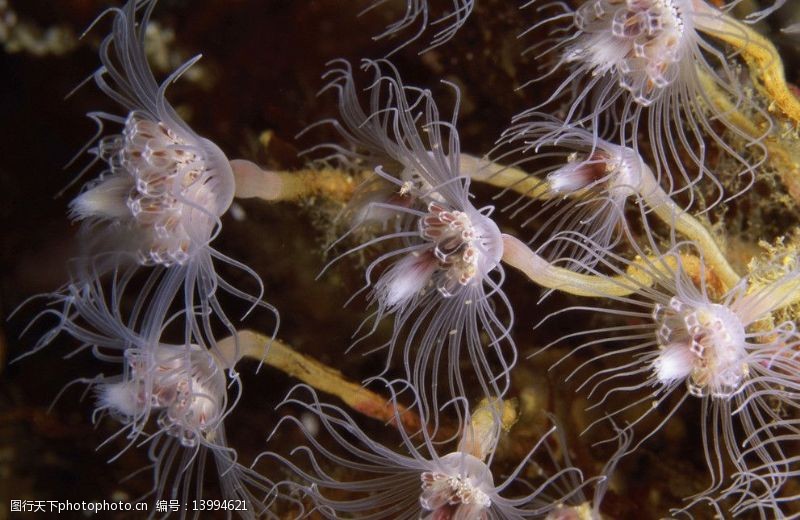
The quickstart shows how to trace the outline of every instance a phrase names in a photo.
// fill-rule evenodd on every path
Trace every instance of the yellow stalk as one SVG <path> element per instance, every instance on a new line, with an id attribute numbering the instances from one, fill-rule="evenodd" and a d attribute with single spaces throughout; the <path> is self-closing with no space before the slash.
<path id="1" fill-rule="evenodd" d="M 512 236 L 503 234 L 504 245 L 503 262 L 519 270 L 535 283 L 540 286 L 578 296 L 595 297 L 621 297 L 631 295 L 642 288 L 651 287 L 655 282 L 654 276 L 661 274 L 668 278 L 673 278 L 672 272 L 677 268 L 677 259 L 672 255 L 660 258 L 638 258 L 628 266 L 625 273 L 612 276 L 589 275 L 574 272 L 551 264 L 535 253 L 524 243 Z M 696 256 L 687 254 L 680 254 L 681 269 L 697 283 L 704 281 L 712 297 L 721 297 L 730 288 L 715 270 L 708 267 Z"/>
<path id="2" fill-rule="evenodd" d="M 767 161 L 779 175 L 789 194 L 796 202 L 800 203 L 800 143 L 796 140 L 788 140 L 776 135 L 769 135 L 761 139 L 764 134 L 763 123 L 759 124 L 753 121 L 751 117 L 739 111 L 730 100 L 727 94 L 721 91 L 705 72 L 698 70 L 700 80 L 704 90 L 717 110 L 725 114 L 725 118 L 748 136 L 754 139 L 760 139 L 767 151 Z"/>
<path id="3" fill-rule="evenodd" d="M 296 378 L 318 390 L 336 396 L 353 409 L 365 415 L 386 422 L 395 423 L 398 416 L 408 432 L 418 431 L 421 419 L 414 413 L 401 405 L 396 406 L 382 396 L 346 379 L 340 372 L 296 351 L 282 341 L 248 330 L 243 330 L 232 336 L 218 342 L 218 348 L 226 359 L 232 359 L 237 350 L 240 358 L 245 357 L 253 359 L 280 370 L 286 374 Z"/>
<path id="4" fill-rule="evenodd" d="M 751 76 L 758 89 L 771 101 L 771 109 L 778 109 L 784 116 L 793 121 L 795 125 L 800 125 L 800 101 L 787 85 L 782 61 L 773 43 L 750 27 L 724 13 L 710 7 L 703 0 L 694 0 L 693 5 L 700 16 L 697 16 L 697 29 L 728 44 L 738 52 L 749 67 Z"/>

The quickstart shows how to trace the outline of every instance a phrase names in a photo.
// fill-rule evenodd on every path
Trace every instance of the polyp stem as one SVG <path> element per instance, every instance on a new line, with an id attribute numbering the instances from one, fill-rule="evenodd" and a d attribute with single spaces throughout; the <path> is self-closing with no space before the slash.
<path id="1" fill-rule="evenodd" d="M 313 196 L 324 196 L 344 203 L 350 199 L 360 181 L 368 177 L 373 172 L 365 171 L 352 175 L 342 170 L 330 169 L 316 170 L 312 169 L 293 172 L 276 172 L 264 170 L 249 161 L 235 160 L 231 162 L 236 180 L 236 196 L 242 198 L 253 197 L 272 202 L 283 201 L 294 201 Z M 643 168 L 640 191 L 644 201 L 660 219 L 688 238 L 696 242 L 709 266 L 714 269 L 727 287 L 732 287 L 741 279 L 727 261 L 716 241 L 702 224 L 674 203 L 658 184 L 648 167 Z M 510 189 L 534 199 L 549 199 L 550 191 L 546 182 L 521 170 L 504 166 L 468 155 L 461 155 L 461 171 L 473 179 L 499 188 Z M 580 292 L 579 285 L 572 285 L 574 279 L 566 285 Z"/>
<path id="2" fill-rule="evenodd" d="M 530 249 L 527 245 L 515 237 L 503 233 L 504 251 L 502 261 L 519 270 L 535 283 L 546 288 L 560 291 L 579 296 L 601 297 L 606 296 L 625 296 L 635 292 L 636 286 L 647 287 L 653 283 L 652 278 L 642 271 L 636 270 L 629 270 L 636 283 L 632 283 L 628 277 L 607 277 L 583 274 L 553 265 Z"/>
<path id="3" fill-rule="evenodd" d="M 503 262 L 519 270 L 535 283 L 540 286 L 578 296 L 599 297 L 621 297 L 630 295 L 644 288 L 651 287 L 656 281 L 657 276 L 671 277 L 678 264 L 697 285 L 704 283 L 712 294 L 718 297 L 722 296 L 728 289 L 715 271 L 708 270 L 701 259 L 693 255 L 681 254 L 679 258 L 672 256 L 656 258 L 638 258 L 628 265 L 626 272 L 611 276 L 582 274 L 553 265 L 530 249 L 525 243 L 512 236 L 503 234 Z"/>
<path id="4" fill-rule="evenodd" d="M 218 348 L 225 358 L 232 358 L 238 345 L 238 351 L 241 357 L 248 357 L 280 370 L 288 375 L 292 376 L 320 391 L 335 395 L 353 409 L 367 416 L 386 422 L 394 423 L 398 415 L 407 431 L 417 431 L 420 426 L 420 419 L 415 413 L 399 405 L 394 405 L 381 396 L 347 379 L 338 371 L 299 353 L 283 342 L 249 330 L 243 330 L 232 336 L 218 342 Z"/>
<path id="5" fill-rule="evenodd" d="M 316 196 L 322 196 L 342 203 L 349 201 L 359 184 L 373 172 L 367 171 L 351 174 L 342 170 L 326 168 L 320 169 L 307 169 L 289 172 L 264 170 L 250 161 L 237 159 L 231 162 L 236 184 L 236 198 L 257 198 L 271 202 L 294 202 Z"/>
<path id="6" fill-rule="evenodd" d="M 727 260 L 719 246 L 706 227 L 676 204 L 661 187 L 657 182 L 651 170 L 645 164 L 641 178 L 640 193 L 646 205 L 655 213 L 657 217 L 680 233 L 694 242 L 703 254 L 703 260 L 716 274 L 723 282 L 727 288 L 734 287 L 739 281 L 741 277 L 735 272 Z"/>

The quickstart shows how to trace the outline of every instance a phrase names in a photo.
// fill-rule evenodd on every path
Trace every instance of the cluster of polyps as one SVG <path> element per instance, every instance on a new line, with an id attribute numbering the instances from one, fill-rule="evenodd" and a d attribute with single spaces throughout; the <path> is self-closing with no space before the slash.
<path id="1" fill-rule="evenodd" d="M 547 78 L 564 68 L 568 71 L 567 77 L 544 103 L 520 113 L 519 119 L 540 111 L 558 100 L 566 106 L 563 127 L 586 124 L 594 136 L 618 134 L 618 143 L 638 150 L 640 132 L 646 129 L 654 158 L 651 163 L 659 178 L 669 184 L 665 188 L 669 194 L 689 189 L 689 207 L 694 202 L 692 187 L 705 178 L 716 193 L 715 205 L 726 196 L 719 172 L 712 171 L 706 159 L 707 142 L 711 142 L 735 164 L 736 171 L 725 174 L 746 174 L 749 178 L 741 194 L 754 180 L 754 170 L 766 157 L 766 149 L 761 142 L 771 129 L 771 116 L 745 95 L 745 87 L 728 63 L 724 48 L 702 37 L 702 31 L 733 34 L 740 30 L 724 13 L 700 0 L 586 0 L 574 11 L 564 2 L 543 3 L 538 10 L 545 17 L 530 28 L 531 33 L 553 24 L 548 37 L 538 42 L 533 48 L 546 47 L 538 57 L 553 56 L 557 60 L 550 70 L 535 81 Z M 756 136 L 738 129 L 733 116 L 715 100 L 722 98 L 764 120 L 764 132 Z M 746 148 L 732 146 L 731 137 L 742 142 Z"/>
<path id="2" fill-rule="evenodd" d="M 738 84 L 725 85 L 729 67 L 710 67 L 704 56 L 724 62 L 724 56 L 696 37 L 697 14 L 711 18 L 719 14 L 699 0 L 588 0 L 570 15 L 576 30 L 553 47 L 573 71 L 549 101 L 568 91 L 576 92 L 565 120 L 524 121 L 542 114 L 526 111 L 506 134 L 508 144 L 523 140 L 522 152 L 565 145 L 557 166 L 546 168 L 533 197 L 547 201 L 541 213 L 552 258 L 598 276 L 598 263 L 634 295 L 616 298 L 636 310 L 599 309 L 639 323 L 593 331 L 604 337 L 581 345 L 577 351 L 607 342 L 635 341 L 635 345 L 602 356 L 635 355 L 617 368 L 595 372 L 586 382 L 612 386 L 604 398 L 615 392 L 656 388 L 644 399 L 662 403 L 681 386 L 703 401 L 703 437 L 713 439 L 706 452 L 715 490 L 721 487 L 724 450 L 739 474 L 726 494 L 768 499 L 791 475 L 795 460 L 782 454 L 782 434 L 796 440 L 797 422 L 780 421 L 781 406 L 798 408 L 798 336 L 792 324 L 763 329 L 756 326 L 795 284 L 786 278 L 749 295 L 744 285 L 717 299 L 707 293 L 704 273 L 698 283 L 685 274 L 679 252 L 637 265 L 609 252 L 622 236 L 627 199 L 657 192 L 659 184 L 638 153 L 638 119 L 651 106 L 650 141 L 660 166 L 672 160 L 681 168 L 681 148 L 703 173 L 706 133 L 726 152 L 733 150 L 713 132 L 712 120 L 733 131 L 724 114 L 705 115 L 716 106 L 699 88 L 704 75 L 734 101 L 740 101 Z M 456 115 L 444 122 L 429 91 L 403 85 L 395 68 L 386 62 L 366 62 L 364 68 L 374 72 L 368 111 L 361 108 L 350 66 L 339 61 L 327 88 L 338 92 L 341 121 L 330 121 L 351 146 L 325 145 L 344 165 L 374 168 L 370 197 L 356 197 L 355 228 L 377 219 L 388 233 L 344 254 L 378 243 L 396 245 L 367 267 L 366 282 L 377 318 L 394 315 L 389 351 L 404 339 L 404 366 L 423 427 L 419 432 L 404 431 L 399 415 L 402 454 L 374 441 L 340 408 L 286 398 L 314 415 L 350 458 L 337 455 L 299 420 L 292 418 L 313 446 L 310 472 L 278 457 L 312 486 L 303 488 L 325 515 L 357 514 L 440 520 L 536 517 L 567 518 L 590 511 L 584 504 L 562 508 L 552 496 L 539 502 L 541 489 L 512 499 L 505 498 L 536 446 L 501 485 L 495 485 L 491 467 L 500 424 L 495 416 L 480 451 L 466 449 L 471 427 L 460 425 L 462 443 L 442 457 L 427 427 L 440 431 L 436 395 L 441 359 L 446 358 L 452 405 L 467 399 L 468 387 L 460 377 L 462 351 L 468 354 L 483 393 L 495 399 L 506 394 L 516 354 L 508 324 L 498 315 L 494 300 L 511 307 L 501 291 L 504 240 L 488 208 L 476 209 L 460 165 Z M 164 100 L 165 87 L 187 68 L 183 66 L 159 86 L 152 77 L 142 48 L 144 30 L 155 0 L 130 0 L 125 10 L 114 10 L 114 31 L 100 46 L 104 66 L 94 77 L 101 89 L 127 109 L 127 117 L 100 116 L 123 126 L 122 134 L 101 139 L 94 152 L 109 168 L 73 202 L 73 216 L 106 225 L 122 250 L 134 249 L 139 264 L 160 268 L 146 281 L 130 317 L 122 317 L 120 301 L 133 276 L 128 270 L 114 278 L 112 311 L 101 296 L 86 303 L 72 302 L 62 325 L 108 362 L 107 350 L 124 363 L 122 376 L 97 380 L 100 411 L 108 411 L 124 424 L 132 439 L 141 439 L 152 415 L 159 426 L 151 447 L 159 497 L 169 488 L 174 498 L 195 487 L 191 467 L 201 449 L 214 451 L 226 497 L 246 495 L 243 477 L 258 479 L 239 467 L 225 441 L 222 422 L 228 410 L 225 368 L 238 387 L 231 360 L 212 355 L 214 340 L 209 316 L 216 315 L 233 331 L 214 295 L 218 283 L 210 258 L 225 258 L 208 246 L 234 194 L 232 170 L 221 150 L 193 132 Z M 454 0 L 454 11 L 440 20 L 453 22 L 435 37 L 434 46 L 449 38 L 473 9 L 474 1 Z M 427 0 L 408 0 L 406 17 L 383 34 L 389 36 L 428 16 Z M 184 345 L 163 344 L 160 333 L 182 320 L 186 334 Z M 620 146 L 599 138 L 599 120 L 619 127 Z M 646 381 L 627 387 L 614 386 L 620 378 L 646 375 Z M 178 460 L 176 483 L 167 487 L 164 474 Z M 318 458 L 349 471 L 331 477 Z M 179 292 L 184 298 L 184 310 L 167 319 Z M 731 417 L 740 417 L 746 439 L 738 441 Z M 101 335 L 71 323 L 75 318 L 87 320 Z M 367 473 L 367 480 L 346 480 L 352 472 Z M 653 283 L 638 286 L 637 269 Z M 671 207 L 662 196 L 651 211 Z M 689 137 L 670 133 L 684 123 Z M 146 12 L 142 23 L 134 21 L 139 8 Z M 511 346 L 510 357 L 500 350 L 501 342 Z M 685 187 L 695 182 L 683 168 Z M 562 1 L 547 4 L 569 10 Z M 466 408 L 453 415 L 468 418 Z"/>
<path id="3" fill-rule="evenodd" d="M 581 39 L 568 47 L 565 52 L 566 62 L 587 62 L 595 75 L 603 75 L 613 70 L 619 78 L 619 85 L 630 92 L 638 103 L 648 105 L 660 94 L 661 90 L 674 82 L 680 73 L 679 69 L 687 51 L 686 26 L 692 19 L 682 15 L 689 10 L 685 0 L 591 0 L 580 6 L 575 12 L 574 23 L 584 34 Z"/>
<path id="4" fill-rule="evenodd" d="M 100 45 L 101 68 L 92 76 L 99 89 L 123 107 L 124 114 L 90 113 L 102 128 L 90 153 L 104 169 L 98 178 L 89 182 L 71 204 L 71 217 L 82 221 L 82 254 L 74 261 L 69 283 L 53 297 L 64 305 L 62 310 L 49 312 L 59 318 L 59 326 L 38 343 L 41 348 L 63 329 L 82 342 L 102 361 L 117 363 L 122 374 L 80 380 L 97 387 L 97 417 L 107 413 L 120 422 L 130 446 L 147 444 L 154 472 L 153 495 L 187 499 L 190 493 L 201 499 L 203 474 L 209 453 L 213 454 L 225 498 L 246 500 L 253 515 L 263 508 L 247 489 L 251 483 L 260 491 L 268 491 L 272 484 L 238 465 L 235 452 L 226 445 L 223 423 L 233 404 L 228 401 L 228 391 L 241 391 L 234 366 L 240 356 L 235 352 L 220 358 L 212 318 L 235 333 L 215 295 L 218 287 L 259 307 L 270 306 L 219 279 L 212 264 L 215 258 L 236 266 L 260 280 L 252 270 L 212 249 L 210 244 L 220 226 L 220 217 L 231 205 L 235 189 L 232 169 L 225 155 L 214 143 L 196 134 L 178 115 L 165 98 L 165 89 L 197 60 L 186 63 L 159 84 L 155 79 L 144 52 L 145 34 L 156 0 L 130 0 L 125 6 L 104 12 L 113 18 L 113 29 Z M 106 121 L 121 126 L 121 133 L 99 137 Z M 165 338 L 174 330 L 183 332 L 183 343 L 169 344 Z M 142 280 L 140 287 L 131 280 Z"/>
<path id="5" fill-rule="evenodd" d="M 664 424 L 685 400 L 697 397 L 703 401 L 702 440 L 712 483 L 696 500 L 738 495 L 734 512 L 750 508 L 779 513 L 777 493 L 792 473 L 783 441 L 797 437 L 796 421 L 782 420 L 779 410 L 798 408 L 795 350 L 798 340 L 793 323 L 770 326 L 769 313 L 781 305 L 789 288 L 796 288 L 796 272 L 765 288 L 753 289 L 746 279 L 719 298 L 708 291 L 708 273 L 702 270 L 693 280 L 682 266 L 683 251 L 647 258 L 660 248 L 650 231 L 646 213 L 652 209 L 670 228 L 673 245 L 676 231 L 706 241 L 707 231 L 687 231 L 683 214 L 669 196 L 685 190 L 691 207 L 695 183 L 707 176 L 723 198 L 723 186 L 705 163 L 709 141 L 752 174 L 757 163 L 744 157 L 732 142 L 758 145 L 763 136 L 746 135 L 716 103 L 726 103 L 763 118 L 767 130 L 771 119 L 748 100 L 722 49 L 701 38 L 699 31 L 718 34 L 742 31 L 727 15 L 700 0 L 585 0 L 574 11 L 564 2 L 544 3 L 537 12 L 559 11 L 533 26 L 532 31 L 552 22 L 571 21 L 572 27 L 557 27 L 542 44 L 558 58 L 552 73 L 564 66 L 569 74 L 546 102 L 518 115 L 500 143 L 516 147 L 509 154 L 534 151 L 543 158 L 554 157 L 547 148 L 559 144 L 575 150 L 556 166 L 533 173 L 538 183 L 516 203 L 518 214 L 535 198 L 544 201 L 544 208 L 529 219 L 543 222 L 534 240 L 544 233 L 543 255 L 597 276 L 598 284 L 613 288 L 596 296 L 611 296 L 626 307 L 591 307 L 595 312 L 626 317 L 627 325 L 570 333 L 561 340 L 592 337 L 577 347 L 576 352 L 607 345 L 615 348 L 581 364 L 575 372 L 590 367 L 594 370 L 583 383 L 606 404 L 619 394 L 646 389 L 646 397 L 626 401 L 611 417 L 646 403 L 650 405 L 642 418 L 669 401 L 674 405 L 660 424 Z M 637 242 L 625 221 L 624 202 L 633 195 L 639 200 L 648 248 L 631 243 L 643 266 L 610 252 L 623 236 Z M 600 137 L 618 134 L 618 150 L 628 150 L 638 167 L 623 169 Z M 638 157 L 640 135 L 644 118 L 657 176 Z M 564 122 L 541 113 L 542 107 L 556 100 L 563 101 Z M 559 208 L 555 196 L 576 201 Z M 708 259 L 717 254 L 716 244 L 706 248 Z M 612 232 L 616 225 L 625 226 L 625 235 Z M 585 131 L 588 137 L 581 145 L 576 137 Z M 677 403 L 667 400 L 677 392 L 682 396 Z M 613 362 L 610 367 L 600 368 L 600 360 Z M 525 158 L 514 164 L 525 164 L 534 159 Z"/>

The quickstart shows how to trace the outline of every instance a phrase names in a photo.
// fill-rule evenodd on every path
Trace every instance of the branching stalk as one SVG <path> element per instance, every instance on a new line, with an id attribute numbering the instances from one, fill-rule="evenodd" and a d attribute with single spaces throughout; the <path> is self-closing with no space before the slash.
<path id="1" fill-rule="evenodd" d="M 649 167 L 645 166 L 641 178 L 640 193 L 646 205 L 654 212 L 657 217 L 680 233 L 694 242 L 703 255 L 703 259 L 710 269 L 715 271 L 716 276 L 720 278 L 725 286 L 730 288 L 736 285 L 741 278 L 732 267 L 714 238 L 703 224 L 681 208 L 673 201 L 658 183 Z"/>
<path id="2" fill-rule="evenodd" d="M 726 14 L 713 9 L 702 0 L 693 0 L 693 6 L 701 15 L 696 17 L 697 28 L 705 33 L 726 43 L 737 51 L 748 65 L 753 82 L 766 98 L 773 102 L 771 108 L 776 108 L 796 125 L 800 125 L 800 101 L 790 89 L 786 82 L 783 63 L 773 43 L 747 25 Z"/>
<path id="3" fill-rule="evenodd" d="M 315 170 L 303 170 L 295 172 L 275 172 L 263 170 L 249 161 L 233 160 L 232 164 L 237 184 L 236 196 L 243 198 L 253 197 L 272 202 L 281 201 L 295 201 L 306 197 L 324 196 L 336 201 L 347 202 L 360 182 L 373 173 L 365 171 L 352 175 L 342 170 L 331 169 Z M 645 167 L 642 176 L 641 195 L 644 201 L 660 219 L 697 244 L 710 268 L 716 271 L 727 287 L 733 287 L 740 278 L 730 265 L 712 235 L 699 221 L 675 204 L 658 184 L 649 168 Z M 468 155 L 461 155 L 462 172 L 478 182 L 484 182 L 499 188 L 510 189 L 535 199 L 545 200 L 551 196 L 546 182 L 521 170 L 507 167 Z M 573 288 L 580 292 L 579 285 Z"/>
<path id="4" fill-rule="evenodd" d="M 769 135 L 760 140 L 767 151 L 767 161 L 779 175 L 789 194 L 796 202 L 800 204 L 800 146 L 797 140 L 790 141 L 777 135 Z M 738 110 L 731 101 L 703 71 L 698 70 L 703 89 L 719 111 L 725 114 L 726 119 L 740 130 L 754 139 L 759 139 L 763 136 L 764 132 L 760 125 L 749 116 Z"/>
<path id="5" fill-rule="evenodd" d="M 506 166 L 492 162 L 484 158 L 480 158 L 466 154 L 461 154 L 460 158 L 461 174 L 469 177 L 474 181 L 488 184 L 495 187 L 513 191 L 527 197 L 538 200 L 547 200 L 554 197 L 553 193 L 548 182 L 517 168 Z"/>
<path id="6" fill-rule="evenodd" d="M 353 409 L 367 416 L 386 422 L 395 423 L 395 419 L 398 415 L 407 431 L 417 431 L 420 426 L 420 419 L 414 412 L 399 405 L 394 405 L 381 396 L 347 379 L 338 371 L 299 353 L 283 342 L 249 330 L 243 330 L 232 336 L 218 342 L 218 348 L 224 357 L 231 358 L 236 351 L 238 339 L 238 355 L 262 362 L 300 380 L 316 389 L 336 396 Z"/>
<path id="7" fill-rule="evenodd" d="M 578 296 L 598 297 L 615 296 L 625 296 L 634 293 L 637 287 L 648 287 L 652 285 L 654 279 L 643 271 L 629 268 L 630 277 L 618 276 L 606 277 L 577 273 L 568 269 L 555 266 L 531 250 L 525 243 L 510 235 L 503 234 L 504 249 L 502 258 L 503 262 L 519 270 L 535 283 L 542 287 L 559 291 Z"/>
<path id="8" fill-rule="evenodd" d="M 519 270 L 539 286 L 578 296 L 595 297 L 621 297 L 630 295 L 643 288 L 650 287 L 655 283 L 656 270 L 664 270 L 664 275 L 668 277 L 672 276 L 666 269 L 676 269 L 678 260 L 671 256 L 660 258 L 638 258 L 628 266 L 625 273 L 613 276 L 593 275 L 578 273 L 552 264 L 531 250 L 525 243 L 510 235 L 503 234 L 504 251 L 502 260 L 506 264 Z M 702 279 L 711 294 L 716 297 L 721 297 L 729 289 L 716 272 L 707 268 L 700 258 L 687 254 L 680 254 L 680 266 L 695 283 L 699 285 Z"/>

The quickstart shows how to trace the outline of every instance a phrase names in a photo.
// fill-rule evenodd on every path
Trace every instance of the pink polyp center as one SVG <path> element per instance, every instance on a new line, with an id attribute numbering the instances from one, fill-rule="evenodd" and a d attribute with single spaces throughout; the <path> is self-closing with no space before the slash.
<path id="1" fill-rule="evenodd" d="M 128 116 L 122 135 L 103 143 L 101 149 L 113 172 L 128 175 L 132 178 L 133 186 L 128 195 L 126 203 L 135 225 L 144 232 L 147 241 L 139 247 L 140 262 L 144 264 L 182 265 L 189 259 L 198 239 L 207 239 L 211 234 L 214 223 L 212 215 L 216 214 L 216 198 L 210 183 L 206 162 L 200 147 L 183 139 L 164 123 L 154 121 L 134 111 Z"/>
<path id="2" fill-rule="evenodd" d="M 468 285 L 478 274 L 478 264 L 481 254 L 476 246 L 478 236 L 471 220 L 465 212 L 449 209 L 437 202 L 431 202 L 428 206 L 428 214 L 420 220 L 420 233 L 422 237 L 434 244 L 434 255 L 439 263 L 439 267 L 445 271 L 444 281 L 438 285 L 439 291 L 446 297 L 453 296 L 459 287 Z"/>
<path id="3" fill-rule="evenodd" d="M 686 15 L 688 10 L 681 0 L 589 0 L 575 12 L 575 24 L 584 34 L 578 42 L 568 48 L 566 58 L 568 62 L 585 61 L 595 74 L 604 74 L 614 69 L 618 76 L 620 86 L 632 93 L 637 104 L 648 105 L 657 97 L 660 91 L 674 82 L 678 74 L 677 64 L 683 59 L 687 36 Z"/>
<path id="4" fill-rule="evenodd" d="M 652 316 L 658 326 L 657 335 L 661 352 L 654 363 L 657 379 L 666 384 L 673 380 L 686 378 L 690 393 L 697 396 L 710 395 L 717 397 L 727 397 L 737 392 L 749 372 L 745 358 L 747 353 L 745 327 L 739 317 L 724 305 L 705 303 L 701 305 L 690 305 L 673 296 L 668 306 L 656 305 Z"/>
<path id="5" fill-rule="evenodd" d="M 547 178 L 551 190 L 556 193 L 568 195 L 587 189 L 600 183 L 605 184 L 608 179 L 617 169 L 616 165 L 612 158 L 602 152 L 595 152 L 591 157 L 581 156 L 577 153 L 570 154 L 567 159 L 567 164 L 549 174 Z"/>
<path id="6" fill-rule="evenodd" d="M 571 153 L 567 158 L 567 163 L 547 175 L 550 192 L 567 197 L 586 193 L 595 194 L 602 191 L 616 197 L 626 198 L 641 185 L 641 165 L 637 155 L 632 150 L 619 147 L 619 152 L 594 151 L 591 155 L 587 154 Z"/>
<path id="7" fill-rule="evenodd" d="M 489 494 L 481 488 L 486 487 L 494 487 L 490 470 L 482 461 L 471 455 L 459 452 L 455 452 L 442 457 L 440 470 L 423 472 L 421 476 L 421 487 L 420 504 L 423 510 L 431 513 L 421 518 L 433 520 L 447 520 L 459 518 L 468 518 L 478 520 L 488 518 L 488 511 L 492 504 Z"/>
<path id="8" fill-rule="evenodd" d="M 224 399 L 225 383 L 223 374 L 215 367 L 209 354 L 201 351 L 196 347 L 188 354 L 167 346 L 160 346 L 154 354 L 131 355 L 128 359 L 128 378 L 136 390 L 133 394 L 138 408 L 142 410 L 148 408 L 162 412 L 158 419 L 159 427 L 170 435 L 178 438 L 183 445 L 189 447 L 197 445 L 200 435 L 208 436 L 213 434 L 216 422 L 222 412 L 220 407 Z"/>

